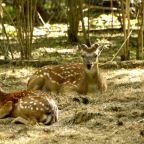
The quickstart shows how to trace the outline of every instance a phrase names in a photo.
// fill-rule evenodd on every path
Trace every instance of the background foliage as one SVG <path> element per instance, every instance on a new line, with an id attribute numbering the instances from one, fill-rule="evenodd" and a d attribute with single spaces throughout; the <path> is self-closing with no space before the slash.
<path id="1" fill-rule="evenodd" d="M 46 60 L 50 59 L 52 62 L 54 58 L 55 61 L 67 53 L 74 55 L 73 49 L 76 49 L 76 45 L 81 43 L 85 43 L 89 45 L 96 42 L 103 45 L 107 47 L 104 54 L 108 58 L 103 61 L 107 61 L 110 59 L 115 60 L 143 59 L 143 33 L 144 21 L 143 23 L 144 15 L 144 2 L 140 0 L 133 1 L 131 0 L 63 0 L 43 0 L 39 1 L 35 0 L 1 0 L 0 2 L 1 10 L 1 32 L 0 43 L 1 59 L 12 61 L 17 59 L 26 60 L 31 60 L 35 59 L 39 60 L 43 59 Z M 62 53 L 57 51 L 62 49 L 64 49 Z M 66 60 L 72 59 L 65 57 L 65 61 Z M 72 51 L 68 50 L 72 48 Z"/>

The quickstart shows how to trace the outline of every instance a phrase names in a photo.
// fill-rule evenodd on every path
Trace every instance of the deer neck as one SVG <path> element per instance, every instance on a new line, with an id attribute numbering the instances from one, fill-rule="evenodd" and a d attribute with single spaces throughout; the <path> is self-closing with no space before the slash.
<path id="1" fill-rule="evenodd" d="M 99 68 L 98 63 L 95 63 L 93 67 L 93 69 L 94 69 L 96 74 L 99 74 Z"/>

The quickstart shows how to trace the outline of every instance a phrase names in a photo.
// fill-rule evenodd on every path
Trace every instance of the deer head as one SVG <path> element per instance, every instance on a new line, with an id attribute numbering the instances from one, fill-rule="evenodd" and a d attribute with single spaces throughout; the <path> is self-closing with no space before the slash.
<path id="1" fill-rule="evenodd" d="M 101 48 L 98 44 L 94 44 L 90 47 L 86 46 L 88 45 L 83 44 L 79 46 L 79 50 L 83 61 L 83 65 L 84 64 L 86 68 L 90 70 L 92 68 L 93 68 L 94 65 L 98 63 L 98 58 L 101 52 Z"/>

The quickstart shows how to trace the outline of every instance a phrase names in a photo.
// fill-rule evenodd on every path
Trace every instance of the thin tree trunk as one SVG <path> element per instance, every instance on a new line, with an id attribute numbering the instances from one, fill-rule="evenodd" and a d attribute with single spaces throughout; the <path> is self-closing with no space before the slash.
<path id="1" fill-rule="evenodd" d="M 127 26 L 127 30 L 126 33 L 127 31 L 126 37 L 128 37 L 130 32 L 130 0 L 127 0 L 127 4 L 125 5 L 127 5 L 126 10 L 127 15 L 126 13 L 127 17 L 127 22 L 128 22 Z M 126 45 L 127 43 L 126 48 L 126 59 L 128 59 L 129 61 L 130 57 L 130 51 L 129 42 L 129 38 L 128 38 L 127 42 Z"/>
<path id="2" fill-rule="evenodd" d="M 113 30 L 113 14 L 114 16 L 113 7 L 113 0 L 110 0 L 111 11 L 112 19 L 111 25 Z"/>
<path id="3" fill-rule="evenodd" d="M 124 45 L 121 56 L 121 60 L 123 61 L 124 60 L 128 60 L 130 58 L 129 51 L 129 37 L 128 40 L 127 38 L 129 34 L 130 30 L 130 19 L 129 10 L 130 4 L 130 0 L 126 0 L 126 2 L 123 0 L 121 0 L 122 15 L 123 22 L 123 26 L 124 40 L 127 39 L 127 40 L 126 42 Z M 127 21 L 128 24 L 126 26 L 126 19 Z"/>
<path id="4" fill-rule="evenodd" d="M 79 19 L 80 19 L 79 16 L 79 12 L 78 1 L 80 0 L 68 0 L 66 1 L 68 9 L 67 13 L 68 21 L 68 40 L 72 42 L 77 42 L 79 41 L 78 37 L 78 33 Z"/>
<path id="5" fill-rule="evenodd" d="M 142 1 L 142 5 L 141 10 L 142 8 L 141 13 L 141 19 L 140 23 L 141 21 L 140 28 L 140 29 L 138 33 L 138 45 L 136 55 L 136 59 L 143 59 L 144 56 L 142 55 L 144 54 L 143 49 L 143 38 L 144 24 L 144 1 Z"/>
<path id="6" fill-rule="evenodd" d="M 2 28 L 2 32 L 6 38 L 6 43 L 4 39 L 4 46 L 6 47 L 3 48 L 5 60 L 7 60 L 9 56 L 8 55 L 9 51 L 13 60 L 14 58 L 13 53 L 10 46 L 9 38 L 6 31 L 4 24 L 3 17 L 3 11 L 2 4 L 3 0 L 0 0 L 0 16 Z"/>
<path id="7" fill-rule="evenodd" d="M 83 17 L 84 19 L 82 4 L 83 6 L 83 0 L 79 0 L 79 4 L 80 16 L 81 21 L 82 25 L 83 34 L 85 42 L 88 46 L 92 45 L 90 43 L 90 41 L 85 28 L 84 20 Z"/>
<path id="8" fill-rule="evenodd" d="M 20 46 L 21 59 L 30 59 L 31 57 L 32 46 L 33 30 L 35 16 L 36 10 L 36 6 L 37 0 L 14 0 L 14 8 L 16 12 L 17 15 L 16 20 L 17 24 L 16 22 L 17 35 Z"/>

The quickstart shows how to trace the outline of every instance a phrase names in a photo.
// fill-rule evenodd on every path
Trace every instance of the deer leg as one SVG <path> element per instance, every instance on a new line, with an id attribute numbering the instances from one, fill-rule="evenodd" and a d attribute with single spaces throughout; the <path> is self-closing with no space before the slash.
<path id="1" fill-rule="evenodd" d="M 29 121 L 21 117 L 18 117 L 14 119 L 11 123 L 21 123 L 27 125 L 28 125 L 29 122 L 27 122 Z"/>
<path id="2" fill-rule="evenodd" d="M 77 92 L 80 94 L 87 94 L 88 90 L 88 84 L 85 77 L 80 81 L 78 88 L 77 87 Z"/>
<path id="3" fill-rule="evenodd" d="M 107 89 L 107 83 L 105 78 L 104 78 L 100 73 L 97 78 L 97 85 L 98 89 L 102 92 L 102 91 L 106 91 Z"/>
<path id="4" fill-rule="evenodd" d="M 13 123 L 21 123 L 25 125 L 33 125 L 37 123 L 37 120 L 36 119 L 32 119 L 28 120 L 24 118 L 19 116 L 20 117 L 16 117 L 12 122 Z"/>
<path id="5" fill-rule="evenodd" d="M 10 114 L 11 110 L 12 112 L 13 105 L 12 101 L 9 101 L 3 105 L 0 109 L 0 118 L 4 118 L 5 117 L 9 114 Z"/>

